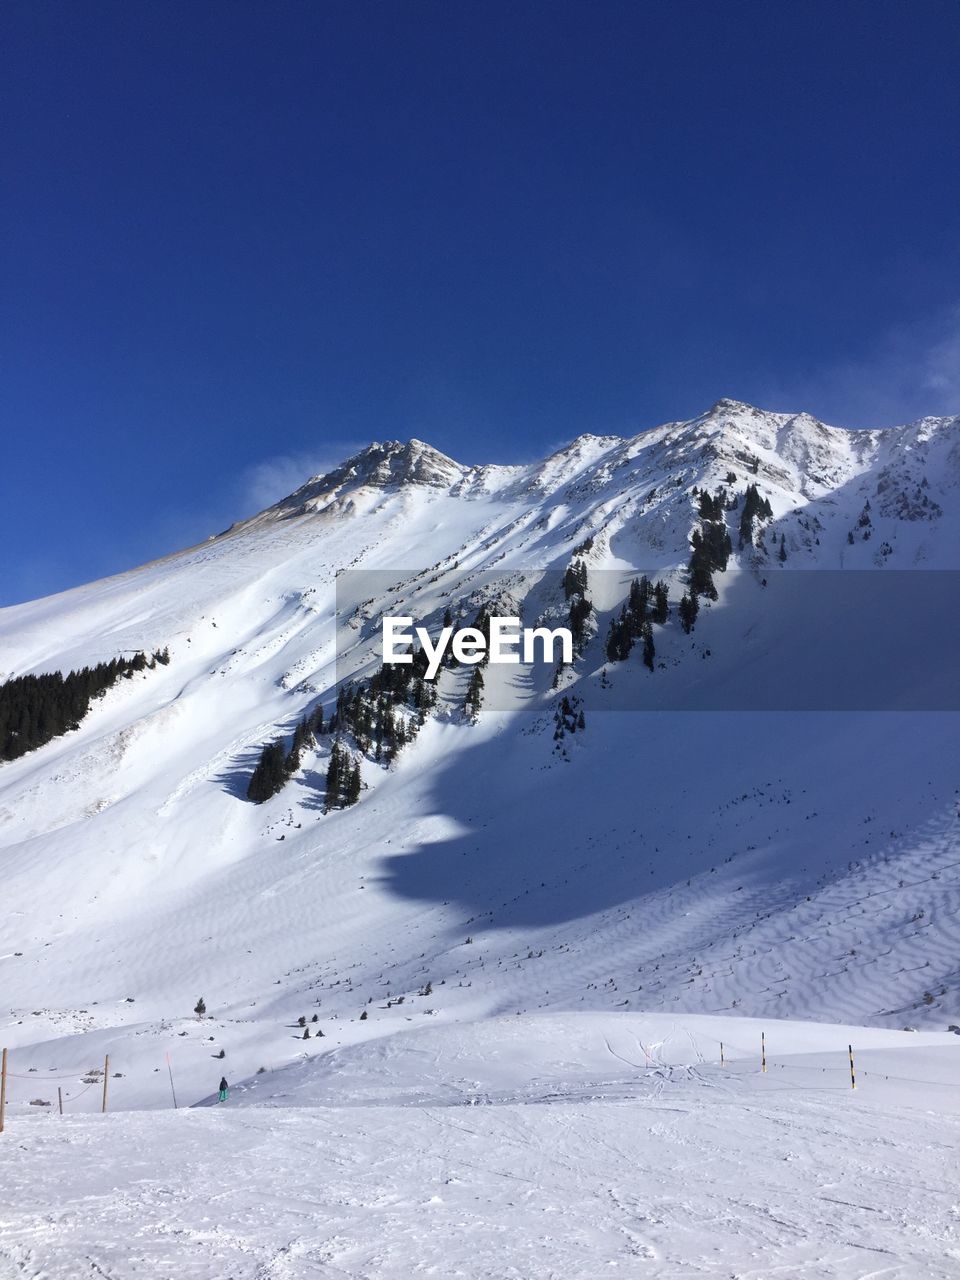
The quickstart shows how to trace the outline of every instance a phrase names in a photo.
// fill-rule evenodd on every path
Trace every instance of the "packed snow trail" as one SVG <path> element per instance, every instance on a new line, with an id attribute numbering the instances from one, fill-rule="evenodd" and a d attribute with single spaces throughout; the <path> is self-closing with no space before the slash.
<path id="1" fill-rule="evenodd" d="M 418 1274 L 479 1280 L 592 1280 L 607 1274 L 655 1280 L 689 1275 L 759 1280 L 782 1274 L 800 1280 L 947 1280 L 960 1275 L 960 1213 L 955 1176 L 960 1127 L 960 1044 L 890 1048 L 911 1038 L 875 1031 L 880 1047 L 864 1053 L 946 1086 L 935 1091 L 876 1077 L 852 1093 L 835 1048 L 841 1038 L 833 1028 L 770 1023 L 777 1039 L 806 1048 L 772 1060 L 767 1074 L 732 1047 L 728 1069 L 704 1060 L 699 1048 L 736 1019 L 662 1025 L 661 1065 L 624 1067 L 627 1056 L 609 1048 L 637 1036 L 629 1015 L 567 1015 L 395 1036 L 378 1054 L 350 1049 L 330 1079 L 321 1062 L 258 1081 L 230 1103 L 175 1112 L 33 1119 L 0 1140 L 0 1173 L 5 1203 L 0 1225 L 0 1266 L 27 1280 L 70 1280 L 81 1272 L 124 1280 L 307 1280 L 312 1277 L 399 1280 Z M 484 1075 L 474 1095 L 442 1088 L 451 1068 Z M 544 1095 L 529 1073 L 552 1078 L 555 1091 Z"/>

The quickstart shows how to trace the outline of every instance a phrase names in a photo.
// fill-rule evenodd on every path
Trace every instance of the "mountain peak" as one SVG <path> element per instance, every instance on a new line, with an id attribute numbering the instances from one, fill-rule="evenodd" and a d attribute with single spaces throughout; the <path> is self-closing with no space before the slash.
<path id="1" fill-rule="evenodd" d="M 320 510 L 333 500 L 364 488 L 390 490 L 409 485 L 448 488 L 463 479 L 467 469 L 426 442 L 411 437 L 408 441 L 392 440 L 373 442 L 329 472 L 313 477 L 302 486 L 269 509 L 271 513 L 285 515 Z"/>
<path id="2" fill-rule="evenodd" d="M 327 480 L 346 472 L 345 477 L 380 487 L 411 483 L 445 487 L 461 478 L 464 470 L 458 463 L 430 445 L 415 437 L 405 442 L 395 440 L 373 443 L 330 475 Z"/>
<path id="3" fill-rule="evenodd" d="M 698 421 L 705 423 L 718 423 L 722 426 L 730 422 L 741 429 L 748 429 L 752 426 L 769 427 L 773 425 L 785 423 L 792 415 L 761 408 L 752 404 L 731 398 L 725 397 L 715 402 Z"/>
<path id="4" fill-rule="evenodd" d="M 753 414 L 759 414 L 765 412 L 751 404 L 727 397 L 720 397 L 707 412 L 706 417 L 713 417 L 725 413 L 744 411 Z"/>

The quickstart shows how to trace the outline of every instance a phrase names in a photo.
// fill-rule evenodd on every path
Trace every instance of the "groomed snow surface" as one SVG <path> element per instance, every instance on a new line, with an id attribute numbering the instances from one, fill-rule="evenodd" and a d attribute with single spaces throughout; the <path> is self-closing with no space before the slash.
<path id="1" fill-rule="evenodd" d="M 624 1013 L 505 1017 L 474 1025 L 421 1028 L 253 1079 L 221 1106 L 212 1098 L 190 1110 L 20 1120 L 0 1141 L 0 1270 L 5 1276 L 199 1278 L 365 1277 L 392 1280 L 413 1276 L 578 1280 L 603 1276 L 927 1280 L 960 1275 L 960 1194 L 955 1173 L 960 1116 L 960 1058 L 951 1035 L 729 1018 L 648 1016 Z M 857 1090 L 850 1089 L 847 1042 L 856 1042 Z M 767 1039 L 767 1072 L 760 1071 L 760 1030 Z"/>

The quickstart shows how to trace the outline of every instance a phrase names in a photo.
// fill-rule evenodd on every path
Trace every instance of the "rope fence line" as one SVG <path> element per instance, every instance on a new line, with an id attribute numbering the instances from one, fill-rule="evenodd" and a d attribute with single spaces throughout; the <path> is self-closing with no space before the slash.
<path id="1" fill-rule="evenodd" d="M 850 1066 L 818 1066 L 779 1062 L 772 1058 L 767 1050 L 765 1032 L 761 1032 L 760 1050 L 752 1050 L 707 1035 L 702 1037 L 719 1046 L 720 1052 L 719 1064 L 726 1069 L 740 1065 L 741 1061 L 756 1058 L 760 1063 L 761 1074 L 769 1065 L 781 1069 L 812 1072 L 844 1072 L 854 1079 L 852 1046 L 848 1046 Z M 887 1081 L 952 1088 L 957 1088 L 957 1082 L 914 1078 L 885 1073 L 872 1069 L 856 1072 L 860 1077 L 880 1079 Z M 742 1055 L 742 1059 L 731 1059 L 724 1052 L 731 1048 Z M 820 1050 L 806 1051 L 820 1055 L 828 1051 Z"/>
<path id="2" fill-rule="evenodd" d="M 65 1072 L 50 1072 L 42 1075 L 37 1071 L 22 1073 L 11 1072 L 8 1068 L 8 1049 L 4 1046 L 0 1060 L 0 1134 L 4 1129 L 8 1079 L 31 1081 L 35 1085 L 44 1085 L 59 1080 L 81 1080 L 86 1086 L 77 1092 L 66 1094 L 66 1101 L 76 1101 L 96 1085 L 102 1088 L 101 1113 L 107 1112 L 110 1054 L 105 1055 L 103 1068 L 89 1066 Z M 64 1096 L 62 1087 L 57 1086 L 59 1115 L 63 1115 Z M 52 1105 L 44 1099 L 39 1105 L 47 1106 Z"/>
<path id="3" fill-rule="evenodd" d="M 80 1070 L 52 1075 L 41 1075 L 39 1071 L 31 1072 L 26 1074 L 7 1071 L 7 1079 L 18 1079 L 31 1080 L 39 1083 L 43 1083 L 51 1080 L 66 1079 L 75 1079 L 103 1070 L 99 1068 L 85 1068 Z"/>
<path id="4" fill-rule="evenodd" d="M 857 1074 L 861 1077 L 871 1077 L 888 1081 L 907 1083 L 925 1086 L 931 1085 L 952 1088 L 958 1087 L 956 1082 L 913 1078 L 886 1074 L 875 1071 L 859 1070 Z M 841 1071 L 848 1075 L 848 1068 L 843 1067 L 815 1066 L 804 1066 L 793 1063 L 780 1063 L 774 1062 L 773 1065 L 781 1069 L 811 1072 L 819 1071 L 823 1073 Z"/>
<path id="5" fill-rule="evenodd" d="M 851 1090 L 857 1088 L 853 1046 L 847 1045 L 848 1066 L 817 1065 L 778 1061 L 767 1053 L 766 1034 L 762 1031 L 758 1048 L 751 1050 L 708 1035 L 703 1038 L 719 1046 L 719 1062 L 708 1064 L 721 1066 L 725 1075 L 761 1074 L 768 1071 L 768 1066 L 783 1070 L 822 1074 L 842 1072 L 849 1075 Z M 64 1095 L 58 1087 L 61 1116 L 64 1101 L 75 1102 L 96 1086 L 101 1086 L 103 1091 L 101 1111 L 106 1113 L 109 1075 L 109 1054 L 105 1058 L 103 1068 L 93 1067 L 42 1075 L 36 1071 L 16 1073 L 8 1070 L 8 1050 L 3 1048 L 0 1072 L 0 1133 L 3 1133 L 8 1079 L 25 1080 L 38 1084 L 93 1075 L 77 1093 Z M 902 1076 L 872 1069 L 859 1071 L 859 1077 L 926 1087 L 958 1088 L 958 1082 Z M 670 1066 L 660 1061 L 641 1043 L 637 1041 L 646 1058 L 645 1068 Z M 169 1052 L 166 1059 L 175 1110 L 177 1103 Z M 731 1060 L 724 1050 L 732 1049 L 741 1056 Z M 801 1051 L 820 1056 L 829 1050 Z M 694 1036 L 693 1041 L 698 1057 L 700 1053 Z M 755 1064 L 753 1070 L 749 1070 L 752 1059 Z M 701 1065 L 707 1064 L 701 1055 Z M 737 1070 L 747 1066 L 747 1071 Z"/>

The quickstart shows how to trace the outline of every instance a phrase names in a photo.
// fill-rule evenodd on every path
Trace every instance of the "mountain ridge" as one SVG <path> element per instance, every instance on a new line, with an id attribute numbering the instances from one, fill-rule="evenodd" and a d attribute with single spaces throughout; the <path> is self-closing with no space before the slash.
<path id="1" fill-rule="evenodd" d="M 631 436 L 583 433 L 541 459 L 525 464 L 462 464 L 430 444 L 418 439 L 375 441 L 330 471 L 310 478 L 302 486 L 265 510 L 270 511 L 301 507 L 306 514 L 308 500 L 353 480 L 359 485 L 394 486 L 406 483 L 422 483 L 441 488 L 446 479 L 452 487 L 496 473 L 506 477 L 525 477 L 531 484 L 553 464 L 579 458 L 593 445 L 608 445 L 610 450 L 639 451 L 650 445 L 691 435 L 696 440 L 712 441 L 746 435 L 765 450 L 778 451 L 782 437 L 788 442 L 796 435 L 810 434 L 822 441 L 853 446 L 852 452 L 861 453 L 884 442 L 912 448 L 960 425 L 960 416 L 926 417 L 901 425 L 871 429 L 830 426 L 806 412 L 786 413 L 764 410 L 744 402 L 722 397 L 708 410 L 690 420 L 676 421 L 645 429 Z M 697 434 L 708 427 L 706 437 Z"/>

